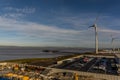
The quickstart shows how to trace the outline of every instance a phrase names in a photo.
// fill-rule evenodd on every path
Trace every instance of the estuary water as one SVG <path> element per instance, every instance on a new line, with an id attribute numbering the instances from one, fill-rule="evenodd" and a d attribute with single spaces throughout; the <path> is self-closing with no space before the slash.
<path id="1" fill-rule="evenodd" d="M 51 53 L 43 52 L 40 50 L 0 50 L 0 61 L 3 60 L 7 60 L 18 59 L 31 58 L 49 58 L 53 57 L 62 56 L 61 54 L 57 54 L 53 53 L 55 54 Z"/>
<path id="2" fill-rule="evenodd" d="M 8 48 L 4 47 L 6 48 L 2 47 L 2 49 L 0 46 L 0 61 L 5 60 L 21 59 L 28 58 L 50 58 L 60 56 L 68 55 L 73 54 L 77 52 L 78 52 L 82 53 L 86 51 L 87 50 L 78 50 L 80 49 L 76 50 L 72 50 L 72 52 L 71 54 L 71 49 L 59 49 L 49 48 L 50 51 L 51 50 L 58 50 L 60 51 L 55 53 L 47 52 L 43 52 L 43 50 L 47 50 L 48 48 L 24 48 L 14 47 L 10 48 L 12 47 L 6 47 Z"/>

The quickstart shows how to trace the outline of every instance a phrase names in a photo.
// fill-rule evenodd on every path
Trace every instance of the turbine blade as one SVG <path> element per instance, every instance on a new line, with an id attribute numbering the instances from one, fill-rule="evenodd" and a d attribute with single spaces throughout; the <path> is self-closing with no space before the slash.
<path id="1" fill-rule="evenodd" d="M 93 27 L 91 26 L 87 27 L 89 28 Z"/>
<path id="2" fill-rule="evenodd" d="M 112 38 L 111 43 L 113 43 L 114 38 Z"/>
<path id="3" fill-rule="evenodd" d="M 98 15 L 95 20 L 94 23 L 95 25 L 97 21 L 98 21 L 99 17 L 99 16 L 100 15 Z"/>
<path id="4" fill-rule="evenodd" d="M 113 37 L 112 33 L 111 35 L 110 35 L 112 39 Z"/>

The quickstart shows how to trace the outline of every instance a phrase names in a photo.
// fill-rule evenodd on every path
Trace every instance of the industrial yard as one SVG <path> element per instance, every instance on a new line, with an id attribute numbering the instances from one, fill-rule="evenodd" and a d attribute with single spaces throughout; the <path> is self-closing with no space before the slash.
<path id="1" fill-rule="evenodd" d="M 77 58 L 79 59 L 65 61 L 61 64 L 57 66 L 56 67 L 56 68 L 65 69 L 71 70 L 82 71 L 88 72 L 99 73 L 105 74 L 118 75 L 117 71 L 118 71 L 117 65 L 117 61 L 113 58 L 107 58 L 103 57 L 101 58 L 93 57 L 89 57 L 85 56 L 83 57 Z"/>
<path id="2" fill-rule="evenodd" d="M 7 78 L 9 80 L 119 80 L 120 76 L 119 75 L 119 68 L 116 56 L 103 56 L 105 57 L 98 55 L 100 56 L 90 55 L 81 55 L 79 56 L 70 58 L 58 61 L 55 63 L 46 67 L 33 65 L 25 64 L 12 63 L 8 62 L 0 63 L 0 71 L 1 75 L 0 76 L 3 78 Z"/>

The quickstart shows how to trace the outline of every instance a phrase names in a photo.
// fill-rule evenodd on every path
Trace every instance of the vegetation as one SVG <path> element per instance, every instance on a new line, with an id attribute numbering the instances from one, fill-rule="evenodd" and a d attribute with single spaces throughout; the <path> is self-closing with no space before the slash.
<path id="1" fill-rule="evenodd" d="M 82 54 L 72 54 L 74 55 L 62 56 L 61 56 L 53 58 L 34 58 L 22 59 L 10 60 L 0 61 L 3 62 L 9 62 L 22 63 L 24 64 L 25 63 L 33 65 L 46 66 L 50 66 L 48 65 L 54 64 L 58 61 L 62 60 L 73 57 L 80 55 Z"/>
<path id="2" fill-rule="evenodd" d="M 71 54 L 73 55 L 61 56 L 53 58 L 32 58 L 22 59 L 10 60 L 0 61 L 3 62 L 10 62 L 21 63 L 25 64 L 24 63 L 35 65 L 44 66 L 49 66 L 49 65 L 57 63 L 57 61 L 58 61 L 70 58 L 81 55 L 84 55 L 82 54 Z M 89 52 L 87 52 L 83 54 L 85 55 L 83 56 L 92 55 L 101 55 L 108 56 L 108 54 L 97 54 Z M 109 54 L 109 57 L 111 55 L 112 57 L 112 54 Z"/>

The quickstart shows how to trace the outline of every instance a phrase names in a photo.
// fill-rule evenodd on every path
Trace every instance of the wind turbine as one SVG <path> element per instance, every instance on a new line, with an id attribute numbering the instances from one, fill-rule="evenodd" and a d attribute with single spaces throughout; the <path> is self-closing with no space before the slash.
<path id="1" fill-rule="evenodd" d="M 98 54 L 98 30 L 96 22 L 97 22 L 99 16 L 97 16 L 93 25 L 89 27 L 93 27 L 95 30 L 95 53 Z"/>
<path id="2" fill-rule="evenodd" d="M 114 43 L 115 38 L 112 38 L 111 44 L 112 46 L 112 50 L 114 53 L 115 48 Z"/>
<path id="3" fill-rule="evenodd" d="M 114 38 L 111 34 L 112 41 L 111 39 L 112 50 L 114 51 L 115 50 L 114 41 L 115 40 L 119 38 Z"/>

